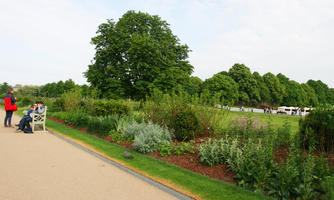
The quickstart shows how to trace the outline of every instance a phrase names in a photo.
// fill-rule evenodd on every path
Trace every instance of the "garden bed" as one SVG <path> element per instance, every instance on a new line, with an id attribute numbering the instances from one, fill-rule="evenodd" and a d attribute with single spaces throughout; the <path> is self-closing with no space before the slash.
<path id="1" fill-rule="evenodd" d="M 235 183 L 234 178 L 235 175 L 229 170 L 227 165 L 223 164 L 218 165 L 212 167 L 201 164 L 197 155 L 197 151 L 193 154 L 179 155 L 180 156 L 174 155 L 170 155 L 165 157 L 161 156 L 159 152 L 155 151 L 146 155 L 153 157 L 162 161 L 170 163 L 178 166 L 209 177 L 221 180 L 225 182 L 231 183 Z M 107 136 L 102 138 L 103 139 L 110 142 L 124 147 L 129 149 L 133 149 L 132 142 L 125 142 L 117 143 L 112 141 L 112 136 Z M 67 126 L 71 128 L 75 128 L 73 125 L 67 124 L 63 120 L 53 117 L 49 116 L 48 119 L 52 120 Z M 91 134 L 87 132 L 87 128 L 80 128 L 79 131 L 84 133 Z M 195 145 L 199 143 L 201 139 L 197 139 Z M 99 136 L 96 133 L 95 136 Z"/>

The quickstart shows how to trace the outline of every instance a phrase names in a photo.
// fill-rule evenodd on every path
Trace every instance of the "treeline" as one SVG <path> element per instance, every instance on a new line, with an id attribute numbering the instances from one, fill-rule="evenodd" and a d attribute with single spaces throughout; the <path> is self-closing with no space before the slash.
<path id="1" fill-rule="evenodd" d="M 276 75 L 269 72 L 262 76 L 257 72 L 253 72 L 246 66 L 242 64 L 235 64 L 227 71 L 223 71 L 214 75 L 210 78 L 204 81 L 197 77 L 191 76 L 187 79 L 185 79 L 184 84 L 178 84 L 171 90 L 163 89 L 162 86 L 155 88 L 150 88 L 148 93 L 143 94 L 140 96 L 150 96 L 154 90 L 159 90 L 165 93 L 185 94 L 193 99 L 198 99 L 201 103 L 213 105 L 219 103 L 225 105 L 242 105 L 257 106 L 280 105 L 291 106 L 312 107 L 324 104 L 329 104 L 334 105 L 334 88 L 329 88 L 326 84 L 319 80 L 310 80 L 305 83 L 299 83 L 293 80 L 280 73 Z M 15 85 L 14 89 L 19 96 L 45 97 L 58 98 L 64 93 L 75 89 L 80 91 L 82 97 L 99 98 L 111 98 L 102 94 L 104 93 L 97 88 L 86 85 L 79 85 L 70 79 L 69 80 L 50 83 L 40 86 L 27 86 Z M 10 86 L 6 82 L 0 85 L 0 94 L 5 94 Z M 119 97 L 113 99 L 131 98 L 131 96 Z"/>
<path id="2" fill-rule="evenodd" d="M 95 89 L 89 86 L 84 84 L 84 85 L 75 84 L 75 82 L 71 79 L 68 80 L 49 83 L 46 84 L 41 86 L 37 86 L 23 85 L 17 84 L 13 86 L 10 85 L 6 82 L 0 84 L 0 94 L 2 98 L 7 92 L 8 88 L 13 88 L 15 92 L 15 95 L 19 97 L 46 97 L 55 98 L 59 97 L 66 92 L 70 91 L 77 90 L 81 93 L 81 96 L 86 97 L 96 98 L 99 96 L 94 94 L 98 92 Z"/>
<path id="3" fill-rule="evenodd" d="M 275 75 L 269 72 L 262 76 L 257 72 L 251 73 L 249 68 L 242 64 L 235 64 L 227 71 L 223 71 L 204 81 L 200 88 L 201 88 L 199 95 L 206 94 L 217 100 L 226 104 L 235 104 L 250 105 L 254 106 L 262 104 L 274 105 L 297 106 L 316 106 L 322 104 L 334 104 L 334 89 L 329 87 L 321 81 L 310 80 L 305 83 L 299 83 L 293 80 L 280 73 L 275 76 Z"/>

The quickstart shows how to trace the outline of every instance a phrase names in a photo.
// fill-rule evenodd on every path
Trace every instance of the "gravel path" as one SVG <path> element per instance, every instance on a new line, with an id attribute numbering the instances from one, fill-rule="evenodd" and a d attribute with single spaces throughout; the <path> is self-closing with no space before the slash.
<path id="1" fill-rule="evenodd" d="M 126 199 L 162 200 L 167 199 L 177 199 L 175 197 L 97 158 L 48 133 L 37 133 L 33 134 L 15 133 L 15 128 L 5 128 L 3 125 L 4 115 L 4 111 L 0 109 L 0 200 L 92 200 L 115 199 L 119 200 Z M 14 116 L 12 124 L 18 123 L 20 117 Z"/>

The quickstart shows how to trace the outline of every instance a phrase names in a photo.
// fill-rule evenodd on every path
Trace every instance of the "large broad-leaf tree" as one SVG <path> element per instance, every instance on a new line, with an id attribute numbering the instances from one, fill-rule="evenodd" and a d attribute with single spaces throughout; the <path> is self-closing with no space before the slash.
<path id="1" fill-rule="evenodd" d="M 221 103 L 224 105 L 229 104 L 227 105 L 232 105 L 236 102 L 238 101 L 239 95 L 238 88 L 238 84 L 229 76 L 218 73 L 219 74 L 215 74 L 212 78 L 206 79 L 202 86 L 202 93 L 207 94 L 210 98 L 215 99 L 216 99 L 216 102 L 211 102 L 214 103 Z"/>
<path id="2" fill-rule="evenodd" d="M 263 79 L 270 92 L 270 98 L 271 96 L 270 103 L 279 105 L 280 104 L 282 103 L 283 98 L 285 95 L 285 90 L 284 85 L 281 84 L 279 79 L 274 75 L 271 73 L 267 73 L 263 75 Z"/>
<path id="3" fill-rule="evenodd" d="M 109 20 L 98 27 L 97 35 L 92 38 L 92 43 L 95 47 L 96 52 L 91 64 L 85 74 L 88 82 L 94 87 L 100 90 L 102 97 L 113 98 L 127 98 L 140 99 L 145 97 L 151 91 L 155 88 L 165 92 L 173 91 L 176 86 L 184 84 L 186 82 L 193 71 L 193 66 L 187 61 L 189 50 L 188 46 L 180 44 L 178 37 L 173 34 L 167 22 L 162 20 L 159 16 L 146 14 L 142 12 L 128 11 L 116 22 Z"/>
<path id="4" fill-rule="evenodd" d="M 249 68 L 247 67 L 243 64 L 239 64 L 237 63 L 232 66 L 229 70 L 228 74 L 238 83 L 239 87 L 239 102 L 246 103 L 251 103 L 255 104 L 261 100 L 260 90 L 259 85 L 257 81 L 253 76 Z"/>

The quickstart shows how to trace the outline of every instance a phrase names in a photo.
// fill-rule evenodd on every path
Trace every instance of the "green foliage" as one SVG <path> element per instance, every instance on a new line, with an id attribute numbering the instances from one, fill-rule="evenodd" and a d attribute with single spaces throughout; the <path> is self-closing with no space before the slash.
<path id="1" fill-rule="evenodd" d="M 115 130 L 111 130 L 109 133 L 110 136 L 112 136 L 112 141 L 118 143 L 126 142 L 130 142 L 131 140 L 132 139 L 128 139 L 122 136 L 122 135 L 119 131 Z"/>
<path id="2" fill-rule="evenodd" d="M 86 112 L 85 113 L 79 110 L 75 111 L 73 111 L 67 112 L 67 114 L 65 118 L 64 117 L 64 122 L 68 124 L 74 125 L 76 127 L 82 127 L 86 126 L 90 119 Z"/>
<path id="3" fill-rule="evenodd" d="M 182 142 L 174 145 L 173 151 L 175 155 L 179 156 L 180 155 L 184 155 L 188 153 L 192 153 L 191 154 L 195 153 L 195 150 L 194 141 L 192 140 L 188 142 Z"/>
<path id="4" fill-rule="evenodd" d="M 287 120 L 283 125 L 283 126 L 278 128 L 277 130 L 277 134 L 275 138 L 275 145 L 278 147 L 283 146 L 288 148 L 291 143 L 291 125 Z"/>
<path id="5" fill-rule="evenodd" d="M 273 172 L 272 177 L 268 185 L 269 195 L 273 196 L 280 199 L 316 199 L 320 194 L 325 192 L 321 185 L 324 179 L 329 175 L 329 171 L 327 161 L 320 157 L 320 158 L 314 156 L 310 153 L 308 154 L 302 153 L 298 151 L 294 151 L 289 153 L 286 163 L 281 162 L 281 163 Z"/>
<path id="6" fill-rule="evenodd" d="M 322 188 L 324 192 L 324 196 L 323 194 L 322 199 L 327 200 L 333 200 L 334 198 L 334 177 L 332 176 L 327 176 L 327 178 L 326 176 L 321 184 L 321 188 Z"/>
<path id="7" fill-rule="evenodd" d="M 74 90 L 68 91 L 62 94 L 61 98 L 62 98 L 64 102 L 64 107 L 62 108 L 66 111 L 76 110 L 80 108 L 82 100 L 82 98 L 80 90 L 76 89 Z"/>
<path id="8" fill-rule="evenodd" d="M 189 109 L 190 110 L 181 111 L 176 114 L 174 120 L 173 118 L 172 126 L 175 131 L 175 136 L 177 140 L 182 141 L 187 141 L 195 138 L 197 135 L 199 128 L 199 121 L 197 117 L 193 111 Z"/>
<path id="9" fill-rule="evenodd" d="M 182 85 L 186 82 L 193 70 L 193 66 L 191 66 L 187 60 L 189 51 L 188 46 L 180 44 L 179 39 L 174 35 L 169 27 L 168 23 L 162 20 L 156 15 L 151 15 L 142 12 L 128 11 L 116 23 L 112 20 L 109 20 L 98 27 L 97 36 L 92 38 L 92 43 L 95 47 L 96 51 L 93 63 L 85 74 L 89 83 L 100 90 L 102 97 L 113 98 L 126 98 L 141 99 L 146 97 L 152 89 L 157 88 L 165 92 L 169 92 L 178 85 Z"/>
<path id="10" fill-rule="evenodd" d="M 51 111 L 57 111 L 55 112 L 60 111 L 64 111 L 65 109 L 64 110 L 65 104 L 65 102 L 63 98 L 56 98 L 53 104 L 54 109 Z"/>
<path id="11" fill-rule="evenodd" d="M 238 89 L 238 85 L 231 77 L 224 75 L 220 74 L 216 74 L 211 78 L 205 80 L 202 87 L 202 99 L 206 99 L 206 104 L 209 104 L 214 105 L 218 103 L 225 105 L 229 104 L 230 105 L 238 101 L 239 94 Z"/>
<path id="12" fill-rule="evenodd" d="M 298 151 L 291 151 L 285 164 L 283 161 L 279 166 L 273 162 L 274 158 L 272 144 L 263 144 L 261 140 L 254 140 L 250 139 L 242 142 L 237 139 L 232 139 L 223 138 L 214 140 L 210 139 L 205 143 L 198 146 L 198 155 L 201 163 L 211 166 L 224 163 L 229 165 L 230 169 L 236 174 L 235 178 L 238 185 L 252 190 L 261 191 L 267 191 L 269 195 L 281 199 L 314 199 L 321 194 L 328 193 L 328 183 L 324 182 L 325 177 L 329 176 L 329 170 L 327 161 L 321 157 L 317 157 L 310 154 L 303 154 Z"/>
<path id="13" fill-rule="evenodd" d="M 93 133 L 98 133 L 101 137 L 106 136 L 108 136 L 111 130 L 116 130 L 116 126 L 118 118 L 118 116 L 116 115 L 109 115 L 111 116 L 97 117 L 92 117 L 88 122 L 88 126 L 87 131 Z"/>
<path id="14" fill-rule="evenodd" d="M 123 137 L 127 138 L 134 139 L 134 141 L 133 145 L 137 151 L 141 152 L 142 153 L 149 153 L 154 151 L 157 150 L 159 145 L 162 144 L 170 144 L 173 135 L 172 134 L 166 127 L 162 127 L 151 122 L 147 123 L 144 122 L 140 123 L 133 121 L 133 122 L 124 127 L 122 131 L 123 133 Z"/>
<path id="15" fill-rule="evenodd" d="M 167 144 L 169 143 L 162 143 L 164 144 L 159 144 L 158 146 L 158 150 L 161 156 L 165 157 L 171 155 L 173 151 L 173 143 Z"/>
<path id="16" fill-rule="evenodd" d="M 103 100 L 97 100 L 93 102 L 92 109 L 92 113 L 90 113 L 94 116 L 106 116 L 115 114 L 120 115 L 126 115 L 128 114 L 130 110 L 128 106 L 124 103 L 122 101 L 112 100 L 107 100 L 109 101 Z"/>
<path id="17" fill-rule="evenodd" d="M 179 156 L 181 155 L 185 155 L 189 153 L 194 154 L 196 149 L 194 145 L 194 141 L 192 140 L 189 142 L 184 142 L 173 144 L 175 143 L 169 143 L 159 144 L 158 149 L 159 152 L 161 156 L 166 157 L 164 156 L 168 156 L 172 154 Z"/>
<path id="18" fill-rule="evenodd" d="M 305 118 L 300 120 L 300 124 L 299 139 L 303 147 L 307 149 L 314 145 L 315 148 L 320 151 L 333 152 L 334 150 L 334 108 L 319 108 L 315 110 L 312 110 Z"/>
<path id="19" fill-rule="evenodd" d="M 282 85 L 277 77 L 271 73 L 265 73 L 267 74 L 263 75 L 263 80 L 269 90 L 270 94 L 270 103 L 277 104 L 278 104 L 282 103 L 283 97 L 285 94 L 285 87 Z"/>
<path id="20" fill-rule="evenodd" d="M 28 96 L 24 96 L 23 98 L 19 99 L 19 101 L 17 103 L 18 106 L 22 107 L 29 106 L 35 103 L 34 99 L 33 98 Z"/>
<path id="21" fill-rule="evenodd" d="M 240 92 L 239 98 L 239 102 L 248 103 L 253 103 L 260 102 L 261 98 L 259 85 L 257 81 L 253 76 L 250 71 L 250 69 L 243 64 L 238 64 L 238 63 L 233 65 L 230 69 L 228 73 L 238 85 L 239 87 L 239 94 Z"/>

